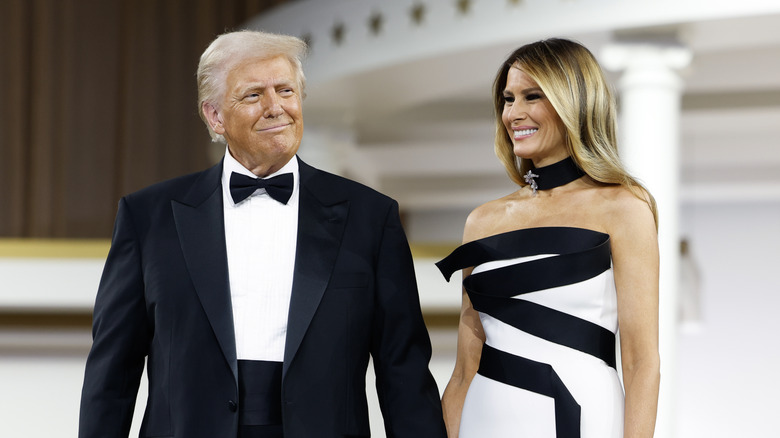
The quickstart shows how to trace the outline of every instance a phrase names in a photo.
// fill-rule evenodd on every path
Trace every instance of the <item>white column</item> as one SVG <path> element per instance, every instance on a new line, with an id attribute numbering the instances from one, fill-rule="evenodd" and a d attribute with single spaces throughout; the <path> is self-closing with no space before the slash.
<path id="1" fill-rule="evenodd" d="M 602 62 L 608 69 L 624 71 L 618 83 L 619 101 L 619 145 L 621 157 L 628 170 L 646 186 L 656 199 L 659 213 L 660 287 L 660 325 L 661 385 L 655 437 L 671 438 L 675 435 L 675 413 L 677 314 L 678 273 L 680 256 L 679 247 L 679 157 L 681 97 L 683 82 L 675 70 L 687 66 L 692 58 L 689 49 L 673 44 L 633 43 L 614 43 L 604 49 Z"/>

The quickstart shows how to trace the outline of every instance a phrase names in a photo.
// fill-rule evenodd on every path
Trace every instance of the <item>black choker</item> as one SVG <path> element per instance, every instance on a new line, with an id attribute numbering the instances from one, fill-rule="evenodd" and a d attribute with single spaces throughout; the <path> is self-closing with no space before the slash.
<path id="1" fill-rule="evenodd" d="M 534 195 L 540 190 L 546 190 L 567 184 L 581 177 L 586 174 L 574 162 L 570 156 L 558 162 L 539 168 L 534 168 L 528 171 L 524 176 L 525 181 L 530 185 Z"/>

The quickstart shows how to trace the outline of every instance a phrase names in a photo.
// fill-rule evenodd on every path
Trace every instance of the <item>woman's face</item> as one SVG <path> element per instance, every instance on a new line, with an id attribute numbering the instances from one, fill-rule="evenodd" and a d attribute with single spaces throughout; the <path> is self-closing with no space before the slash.
<path id="1" fill-rule="evenodd" d="M 503 92 L 504 104 L 502 115 L 502 121 L 513 144 L 515 155 L 522 158 L 531 159 L 536 167 L 542 167 L 560 161 L 568 156 L 564 140 L 566 131 L 560 118 L 555 110 L 536 82 L 521 69 L 515 65 L 508 70 L 506 86 Z"/>

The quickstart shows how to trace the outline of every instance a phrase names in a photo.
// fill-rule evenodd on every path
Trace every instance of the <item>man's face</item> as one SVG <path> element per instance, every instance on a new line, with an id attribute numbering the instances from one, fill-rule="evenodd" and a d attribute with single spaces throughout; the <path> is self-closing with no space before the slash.
<path id="1" fill-rule="evenodd" d="M 286 164 L 296 153 L 300 144 L 303 132 L 303 123 L 301 101 L 301 92 L 294 68 L 286 57 L 278 56 L 273 58 L 259 59 L 249 59 L 240 63 L 228 73 L 226 80 L 226 93 L 218 107 L 212 110 L 210 119 L 215 133 L 225 136 L 231 155 L 248 169 L 258 176 L 265 176 L 276 171 Z"/>

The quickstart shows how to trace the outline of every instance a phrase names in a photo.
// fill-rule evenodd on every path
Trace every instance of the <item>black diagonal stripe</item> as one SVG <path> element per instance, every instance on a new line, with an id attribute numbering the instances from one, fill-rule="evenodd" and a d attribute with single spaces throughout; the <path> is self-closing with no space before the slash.
<path id="1" fill-rule="evenodd" d="M 475 310 L 491 316 L 518 329 L 551 342 L 581 351 L 602 360 L 610 366 L 616 369 L 615 335 L 607 329 L 591 322 L 573 316 L 569 314 L 521 299 L 495 297 L 468 291 L 470 298 Z"/>
<path id="2" fill-rule="evenodd" d="M 594 277 L 611 268 L 610 248 L 607 241 L 602 244 L 584 251 L 539 259 L 472 274 L 463 281 L 463 285 L 468 290 L 490 291 L 491 295 L 510 297 L 525 293 L 557 287 L 580 282 Z"/>
<path id="3" fill-rule="evenodd" d="M 461 269 L 478 265 L 489 261 L 521 257 L 540 254 L 569 254 L 605 245 L 608 247 L 609 238 L 607 234 L 581 228 L 563 227 L 541 227 L 516 230 L 487 237 L 470 242 L 460 246 L 444 259 L 435 264 L 448 281 L 454 272 Z"/>
<path id="4" fill-rule="evenodd" d="M 566 387 L 551 365 L 516 356 L 496 349 L 486 344 L 483 346 L 478 373 L 485 377 L 505 384 L 524 389 L 553 398 L 555 407 L 556 438 L 580 438 L 581 408 Z"/>

